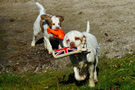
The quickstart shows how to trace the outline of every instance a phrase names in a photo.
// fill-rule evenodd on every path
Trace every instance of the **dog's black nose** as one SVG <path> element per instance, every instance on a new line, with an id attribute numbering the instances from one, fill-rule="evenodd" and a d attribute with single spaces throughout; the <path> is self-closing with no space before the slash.
<path id="1" fill-rule="evenodd" d="M 73 42 L 71 42 L 70 45 L 71 48 L 75 47 L 75 43 Z"/>

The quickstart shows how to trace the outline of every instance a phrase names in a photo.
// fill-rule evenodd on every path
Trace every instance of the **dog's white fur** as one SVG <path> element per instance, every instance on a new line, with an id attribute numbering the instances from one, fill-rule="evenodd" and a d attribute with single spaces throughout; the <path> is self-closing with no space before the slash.
<path id="1" fill-rule="evenodd" d="M 71 61 L 73 65 L 74 75 L 75 75 L 75 79 L 79 81 L 84 80 L 86 77 L 86 73 L 84 73 L 88 71 L 90 75 L 89 78 L 89 86 L 91 87 L 95 87 L 95 83 L 98 82 L 97 75 L 96 66 L 97 68 L 98 60 L 98 50 L 99 48 L 98 43 L 95 36 L 89 33 L 90 28 L 89 24 L 89 20 L 87 23 L 87 28 L 86 32 L 82 32 L 82 33 L 78 31 L 74 30 L 71 31 L 66 34 L 63 40 L 63 46 L 66 47 L 70 47 L 75 46 L 73 47 L 78 47 L 83 46 L 80 44 L 85 44 L 85 42 L 89 53 L 82 53 L 77 56 L 73 55 L 70 56 Z M 77 38 L 75 37 L 80 38 L 80 40 L 78 39 L 74 39 Z M 85 38 L 85 39 L 82 38 L 86 37 Z M 73 44 L 74 42 L 74 46 Z"/>
<path id="2" fill-rule="evenodd" d="M 37 6 L 39 10 L 39 14 L 34 24 L 33 29 L 34 33 L 33 34 L 33 39 L 31 45 L 31 46 L 35 46 L 36 40 L 36 36 L 37 36 L 39 32 L 41 32 L 42 29 L 40 24 L 42 20 L 43 22 L 46 20 L 41 18 L 44 16 L 51 17 L 49 19 L 52 21 L 50 22 L 54 24 L 51 25 L 51 29 L 56 29 L 57 28 L 61 29 L 60 22 L 60 17 L 56 16 L 51 16 L 53 15 L 46 14 L 46 12 L 44 8 L 40 3 L 36 2 L 36 6 Z M 48 34 L 47 32 L 47 28 L 49 28 L 49 26 L 50 25 L 47 24 L 43 25 L 44 43 L 45 48 L 48 50 L 49 54 L 51 54 L 53 50 L 50 42 L 50 39 L 55 39 L 52 34 Z"/>

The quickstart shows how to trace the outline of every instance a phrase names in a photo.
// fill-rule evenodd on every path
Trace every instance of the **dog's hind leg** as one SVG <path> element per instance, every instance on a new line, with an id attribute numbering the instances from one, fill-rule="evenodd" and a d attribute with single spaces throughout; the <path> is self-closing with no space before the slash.
<path id="1" fill-rule="evenodd" d="M 41 31 L 39 27 L 39 31 L 38 28 L 33 28 L 34 32 L 33 34 L 33 38 L 31 44 L 32 47 L 34 47 L 36 43 L 36 38 L 39 32 Z"/>
<path id="2" fill-rule="evenodd" d="M 41 31 L 40 24 L 39 23 L 39 19 L 37 19 L 34 24 L 33 29 L 33 38 L 31 44 L 32 47 L 34 47 L 36 43 L 36 37 Z M 39 15 L 38 18 L 40 18 Z"/>

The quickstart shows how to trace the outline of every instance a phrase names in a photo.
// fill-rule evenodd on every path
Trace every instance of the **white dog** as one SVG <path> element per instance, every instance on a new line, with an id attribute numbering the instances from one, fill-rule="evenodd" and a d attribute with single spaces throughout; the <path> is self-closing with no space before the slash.
<path id="1" fill-rule="evenodd" d="M 31 46 L 35 46 L 36 40 L 35 42 L 36 37 L 38 34 L 38 33 L 42 31 L 44 35 L 43 34 L 44 38 L 44 45 L 47 50 L 48 50 L 49 54 L 51 54 L 53 50 L 50 42 L 51 39 L 55 39 L 52 34 L 48 34 L 47 32 L 47 28 L 56 29 L 61 29 L 61 23 L 64 19 L 64 17 L 62 16 L 53 16 L 49 14 L 46 14 L 45 10 L 43 6 L 37 2 L 36 1 L 36 6 L 37 6 L 39 10 L 39 14 L 34 24 L 33 31 L 34 31 L 33 35 L 33 39 L 31 45 Z"/>
<path id="2" fill-rule="evenodd" d="M 80 81 L 85 79 L 87 75 L 86 72 L 88 71 L 90 75 L 89 78 L 89 86 L 91 87 L 95 87 L 95 83 L 97 83 L 98 82 L 97 75 L 96 67 L 98 63 L 98 50 L 99 48 L 98 43 L 95 36 L 89 33 L 89 20 L 87 23 L 87 28 L 86 32 L 82 32 L 82 33 L 78 31 L 74 30 L 67 33 L 64 38 L 63 41 L 63 46 L 65 47 L 69 47 L 74 48 L 72 47 L 77 47 L 81 49 L 82 46 L 85 46 L 86 43 L 87 52 L 83 53 L 83 52 L 77 55 L 78 56 L 74 55 L 70 55 L 70 58 L 73 65 L 73 67 L 75 78 L 76 80 Z"/>

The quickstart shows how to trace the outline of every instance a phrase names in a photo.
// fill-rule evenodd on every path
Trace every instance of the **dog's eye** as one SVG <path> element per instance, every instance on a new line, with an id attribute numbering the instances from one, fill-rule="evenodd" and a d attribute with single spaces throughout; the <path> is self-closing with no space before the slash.
<path id="1" fill-rule="evenodd" d="M 55 25 L 55 23 L 52 23 L 52 25 Z"/>
<path id="2" fill-rule="evenodd" d="M 57 24 L 60 25 L 60 23 Z"/>
<path id="3" fill-rule="evenodd" d="M 70 39 L 66 40 L 67 44 L 70 40 L 68 40 Z"/>
<path id="4" fill-rule="evenodd" d="M 80 40 L 80 38 L 79 37 L 75 37 L 75 40 Z"/>

